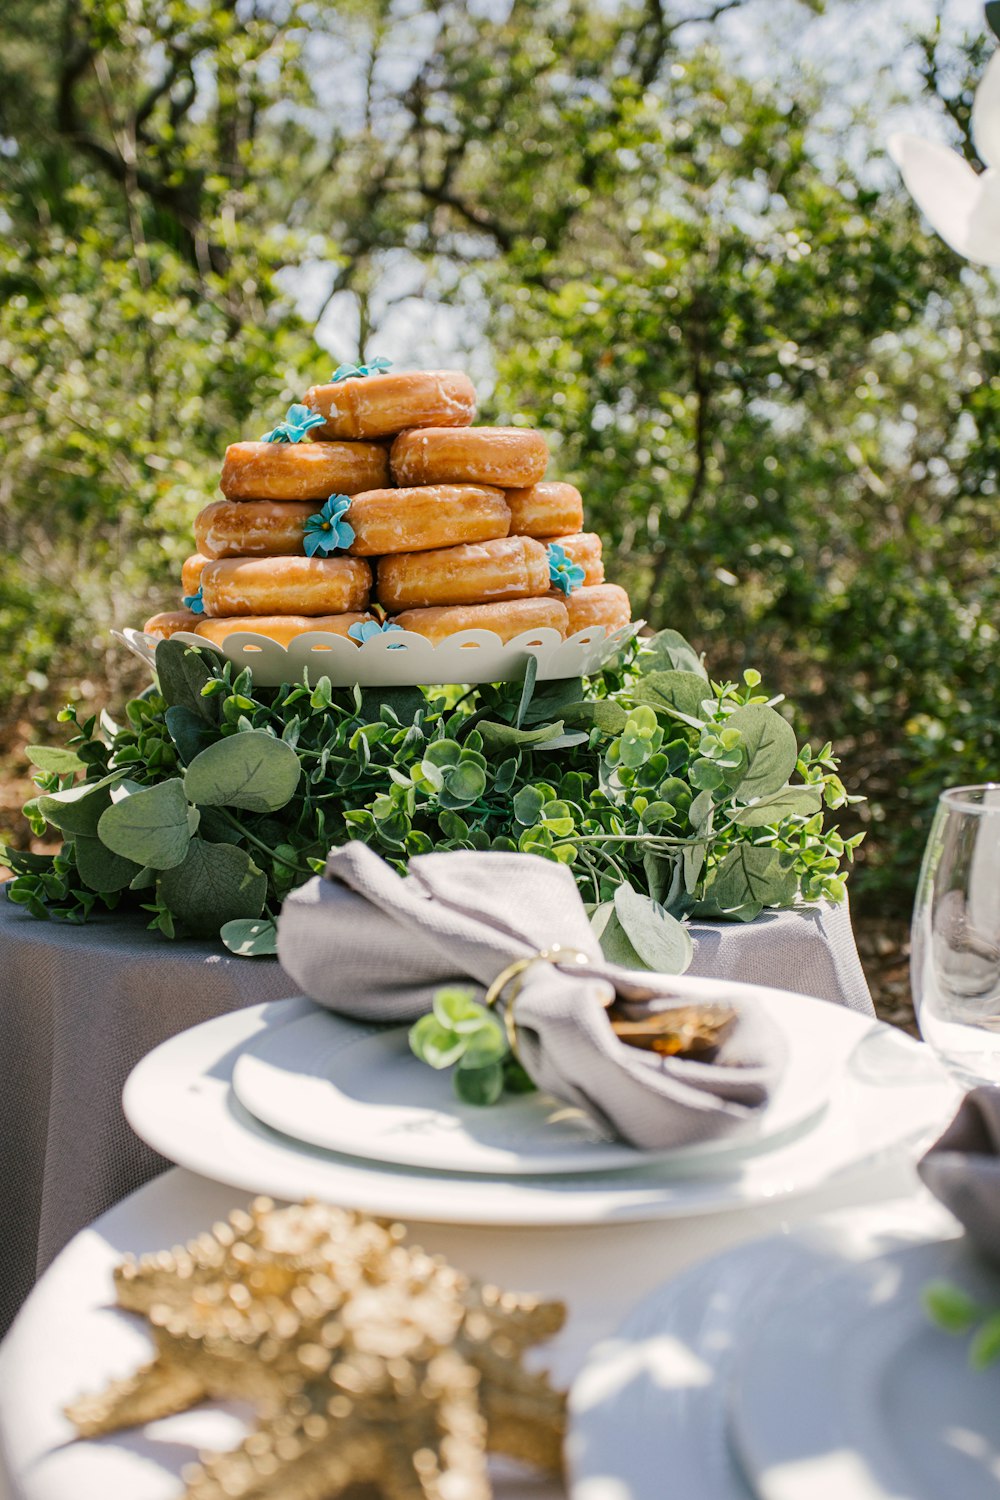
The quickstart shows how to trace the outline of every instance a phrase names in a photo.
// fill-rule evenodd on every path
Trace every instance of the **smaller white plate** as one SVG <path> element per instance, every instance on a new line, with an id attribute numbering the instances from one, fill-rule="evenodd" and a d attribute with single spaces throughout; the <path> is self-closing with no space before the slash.
<path id="1" fill-rule="evenodd" d="M 734 1448 L 761 1500 L 944 1500 L 995 1500 L 1000 1492 L 1000 1372 L 970 1367 L 967 1338 L 952 1337 L 933 1326 L 921 1305 L 922 1289 L 939 1278 L 959 1285 L 985 1308 L 1000 1307 L 1000 1274 L 975 1261 L 964 1240 L 907 1248 L 836 1274 L 809 1292 L 776 1302 L 764 1327 L 742 1352 L 732 1389 L 730 1411 Z"/>
<path id="2" fill-rule="evenodd" d="M 745 1209 L 809 1191 L 843 1186 L 912 1155 L 919 1140 L 932 1141 L 954 1110 L 959 1092 L 927 1047 L 902 1033 L 833 1004 L 756 986 L 733 984 L 734 996 L 752 1001 L 766 994 L 769 1004 L 808 1013 L 834 1082 L 828 1107 L 811 1130 L 771 1150 L 739 1156 L 723 1169 L 680 1175 L 644 1159 L 636 1170 L 572 1175 L 454 1174 L 395 1167 L 323 1151 L 266 1127 L 241 1105 L 230 1086 L 234 1064 L 249 1043 L 311 1010 L 310 1001 L 294 999 L 239 1009 L 177 1034 L 145 1056 L 129 1076 L 123 1094 L 123 1112 L 136 1133 L 162 1155 L 195 1172 L 248 1191 L 286 1199 L 309 1197 L 421 1223 L 543 1227 L 641 1222 Z M 716 981 L 681 975 L 677 991 L 702 1001 L 717 993 Z"/>
<path id="3" fill-rule="evenodd" d="M 359 1158 L 436 1171 L 521 1175 L 634 1169 L 648 1160 L 681 1172 L 768 1148 L 806 1129 L 826 1107 L 832 1080 L 830 1051 L 816 1033 L 811 1008 L 770 1004 L 764 995 L 759 1002 L 785 1036 L 789 1061 L 768 1105 L 737 1131 L 720 1139 L 660 1152 L 644 1152 L 605 1137 L 585 1112 L 540 1092 L 509 1098 L 489 1108 L 463 1105 L 455 1096 L 450 1072 L 437 1072 L 415 1058 L 408 1047 L 408 1027 L 379 1027 L 353 1021 L 316 1007 L 309 1014 L 260 1035 L 240 1055 L 233 1070 L 233 1089 L 241 1103 L 261 1122 L 307 1144 Z"/>

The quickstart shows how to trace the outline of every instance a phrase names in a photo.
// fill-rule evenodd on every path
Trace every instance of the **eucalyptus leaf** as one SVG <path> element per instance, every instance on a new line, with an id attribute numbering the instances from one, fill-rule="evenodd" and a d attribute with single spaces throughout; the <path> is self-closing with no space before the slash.
<path id="1" fill-rule="evenodd" d="M 263 730 L 252 730 L 228 736 L 201 751 L 186 769 L 183 788 L 190 801 L 202 805 L 213 806 L 223 805 L 255 812 L 272 812 L 283 808 L 291 799 L 297 788 L 301 773 L 299 758 L 291 746 Z"/>
<path id="2" fill-rule="evenodd" d="M 970 1362 L 976 1370 L 983 1370 L 1000 1360 L 1000 1311 L 988 1317 L 977 1331 L 970 1345 Z"/>
<path id="3" fill-rule="evenodd" d="M 650 897 L 635 891 L 630 885 L 622 883 L 615 892 L 614 903 L 616 916 L 630 943 L 647 967 L 658 972 L 669 973 L 683 973 L 689 966 L 693 957 L 693 947 L 690 936 L 683 924 Z"/>
<path id="4" fill-rule="evenodd" d="M 120 891 L 128 888 L 142 869 L 141 865 L 112 851 L 96 836 L 78 835 L 74 841 L 74 847 L 77 869 L 81 879 L 88 888 L 96 892 L 105 893 Z"/>
<path id="5" fill-rule="evenodd" d="M 167 870 L 179 865 L 185 859 L 190 841 L 189 808 L 180 779 L 173 778 L 150 787 L 138 790 L 118 801 L 104 811 L 97 825 L 97 835 L 109 850 L 135 862 L 137 867 L 148 866 L 158 870 Z"/>
<path id="6" fill-rule="evenodd" d="M 981 1311 L 977 1303 L 964 1289 L 944 1280 L 934 1280 L 924 1287 L 921 1299 L 928 1316 L 941 1328 L 950 1333 L 959 1334 L 969 1331 L 981 1317 Z"/>
<path id="7" fill-rule="evenodd" d="M 201 716 L 185 705 L 173 705 L 165 711 L 165 723 L 182 762 L 187 765 L 204 749 L 214 742 L 215 733 Z"/>
<path id="8" fill-rule="evenodd" d="M 532 700 L 538 671 L 538 660 L 534 654 L 528 654 L 525 666 L 525 675 L 518 706 L 515 722 L 517 728 L 522 728 Z"/>
<path id="9" fill-rule="evenodd" d="M 563 722 L 567 725 L 581 725 L 591 727 L 596 727 L 606 734 L 617 735 L 622 732 L 628 719 L 628 712 L 622 705 L 611 699 L 597 699 L 590 701 L 579 701 L 567 705 L 563 713 Z"/>
<path id="10" fill-rule="evenodd" d="M 638 664 L 640 671 L 645 674 L 663 670 L 675 670 L 697 674 L 707 683 L 708 677 L 700 656 L 681 634 L 671 629 L 663 629 L 649 639 L 640 641 Z"/>
<path id="11" fill-rule="evenodd" d="M 656 902 L 669 909 L 679 897 L 682 889 L 682 860 L 674 855 L 667 855 L 657 852 L 647 851 L 643 857 L 643 866 L 649 894 Z M 686 847 L 683 853 L 686 857 L 687 851 Z"/>
<path id="12" fill-rule="evenodd" d="M 483 740 L 484 753 L 489 756 L 505 755 L 516 749 L 543 746 L 546 742 L 556 740 L 563 736 L 564 726 L 562 720 L 532 729 L 521 729 L 505 723 L 489 721 L 482 722 L 477 726 Z M 574 738 L 574 743 L 586 741 L 586 734 Z"/>
<path id="13" fill-rule="evenodd" d="M 222 924 L 220 935 L 225 947 L 238 956 L 245 957 L 274 956 L 277 952 L 277 927 L 273 919 L 237 919 Z"/>
<path id="14" fill-rule="evenodd" d="M 29 762 L 43 772 L 59 775 L 75 774 L 86 769 L 86 763 L 73 750 L 62 747 L 51 747 L 39 745 L 28 745 L 25 751 Z"/>
<path id="15" fill-rule="evenodd" d="M 254 919 L 261 915 L 267 892 L 267 878 L 243 849 L 193 838 L 182 863 L 162 873 L 157 883 L 159 901 L 194 934 L 202 936 L 217 935 L 223 925 L 239 919 Z"/>
<path id="16" fill-rule="evenodd" d="M 818 787 L 792 787 L 788 786 L 761 798 L 750 806 L 739 808 L 734 815 L 734 821 L 740 825 L 751 827 L 772 826 L 791 816 L 811 816 L 820 811 L 822 806 L 822 790 Z"/>
<path id="17" fill-rule="evenodd" d="M 523 725 L 529 726 L 551 721 L 562 717 L 565 706 L 578 702 L 583 694 L 583 682 L 581 678 L 573 678 L 549 680 L 536 684 L 529 704 L 522 718 Z"/>
<path id="18" fill-rule="evenodd" d="M 455 1070 L 454 1079 L 454 1087 L 456 1095 L 463 1103 L 485 1107 L 497 1103 L 503 1093 L 504 1075 L 502 1063 L 492 1062 L 484 1066 L 465 1065 L 464 1059 Z"/>
<path id="19" fill-rule="evenodd" d="M 457 765 L 446 767 L 442 773 L 442 787 L 438 797 L 443 808 L 455 810 L 468 806 L 481 796 L 486 787 L 486 774 L 480 766 L 467 762 L 462 762 Z"/>
<path id="20" fill-rule="evenodd" d="M 626 969 L 645 970 L 649 968 L 632 944 L 619 921 L 613 900 L 600 905 L 590 921 L 598 937 L 603 955 L 610 962 Z"/>
<path id="21" fill-rule="evenodd" d="M 751 901 L 736 906 L 724 907 L 709 897 L 693 902 L 688 915 L 693 920 L 717 921 L 716 920 L 748 923 L 753 921 L 762 913 L 764 903 Z"/>
<path id="22" fill-rule="evenodd" d="M 736 710 L 727 720 L 727 727 L 740 730 L 747 756 L 747 768 L 737 784 L 740 799 L 744 801 L 769 795 L 783 788 L 795 767 L 798 756 L 797 743 L 793 729 L 777 711 L 764 705 L 746 705 Z"/>
<path id="23" fill-rule="evenodd" d="M 679 715 L 686 720 L 702 721 L 703 717 L 702 702 L 710 696 L 704 678 L 693 672 L 674 670 L 664 670 L 645 675 L 638 680 L 630 694 L 633 701 L 639 704 L 647 704 L 654 708 L 660 708 Z"/>
<path id="24" fill-rule="evenodd" d="M 214 726 L 219 722 L 220 708 L 217 697 L 203 697 L 202 690 L 215 676 L 211 664 L 218 658 L 206 648 L 201 651 L 173 638 L 158 641 L 155 654 L 155 668 L 160 691 L 168 706 L 184 706 L 208 724 Z"/>
<path id="25" fill-rule="evenodd" d="M 706 861 L 706 851 L 704 843 L 685 845 L 682 858 L 683 878 L 685 892 L 689 895 L 693 894 L 697 887 Z"/>
<path id="26" fill-rule="evenodd" d="M 740 843 L 730 850 L 715 872 L 706 896 L 722 914 L 755 904 L 762 906 L 787 904 L 794 897 L 796 886 L 794 872 L 773 846 Z"/>
<path id="27" fill-rule="evenodd" d="M 433 1014 L 427 1014 L 419 1019 L 411 1028 L 409 1034 L 409 1044 L 412 1051 L 419 1060 L 436 1069 L 443 1069 L 453 1066 L 461 1057 L 465 1049 L 465 1038 L 446 1026 Z"/>
<path id="28" fill-rule="evenodd" d="M 125 770 L 118 770 L 98 780 L 83 782 L 59 792 L 41 795 L 35 800 L 39 810 L 48 822 L 69 837 L 96 835 L 100 818 L 111 803 L 111 789 L 125 777 Z"/>

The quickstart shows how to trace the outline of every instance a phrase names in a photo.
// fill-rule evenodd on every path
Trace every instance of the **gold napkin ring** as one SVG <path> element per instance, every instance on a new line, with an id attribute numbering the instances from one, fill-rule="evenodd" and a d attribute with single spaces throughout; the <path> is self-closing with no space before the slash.
<path id="1" fill-rule="evenodd" d="M 503 997 L 505 991 L 512 981 L 519 978 L 534 964 L 544 961 L 559 966 L 582 968 L 588 967 L 591 961 L 588 955 L 578 950 L 568 950 L 559 943 L 555 943 L 531 956 L 514 961 L 500 972 L 489 987 L 485 997 L 486 1007 L 496 1007 Z M 515 1057 L 519 1057 L 513 1010 L 523 983 L 523 978 L 508 999 L 502 1014 L 509 1045 Z"/>

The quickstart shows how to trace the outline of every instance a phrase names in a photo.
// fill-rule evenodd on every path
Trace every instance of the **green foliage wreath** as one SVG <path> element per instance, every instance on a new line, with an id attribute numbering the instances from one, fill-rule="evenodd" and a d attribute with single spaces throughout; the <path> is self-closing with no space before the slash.
<path id="1" fill-rule="evenodd" d="M 218 935 L 235 953 L 274 952 L 274 919 L 287 893 L 321 869 L 330 846 L 361 838 L 401 869 L 412 855 L 446 849 L 521 850 L 570 865 L 607 951 L 623 962 L 663 969 L 684 968 L 684 914 L 750 920 L 763 908 L 844 895 L 843 865 L 858 844 L 827 825 L 826 812 L 849 803 L 831 748 L 798 747 L 793 730 L 748 669 L 742 684 L 710 682 L 697 654 L 677 632 L 666 630 L 631 647 L 597 678 L 537 683 L 533 657 L 523 683 L 468 689 L 335 689 L 327 678 L 265 690 L 210 651 L 166 640 L 156 648 L 157 685 L 127 705 L 124 725 L 62 711 L 73 732 L 65 748 L 32 747 L 38 793 L 24 809 L 38 835 L 57 828 L 64 842 L 56 855 L 6 851 L 16 874 L 7 895 L 34 914 L 82 922 L 96 909 L 141 905 L 162 934 Z"/>

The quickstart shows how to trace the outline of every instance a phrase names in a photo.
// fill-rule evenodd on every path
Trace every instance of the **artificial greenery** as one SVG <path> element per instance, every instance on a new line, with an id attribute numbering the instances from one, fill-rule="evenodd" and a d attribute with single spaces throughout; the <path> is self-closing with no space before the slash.
<path id="1" fill-rule="evenodd" d="M 436 991 L 432 1011 L 419 1019 L 410 1030 L 409 1043 L 414 1055 L 421 1061 L 438 1070 L 452 1069 L 453 1086 L 457 1097 L 465 1103 L 483 1106 L 496 1103 L 503 1094 L 520 1094 L 533 1091 L 535 1086 L 511 1051 L 505 1028 L 493 1011 L 477 1000 L 472 989 L 450 985 Z"/>
<path id="2" fill-rule="evenodd" d="M 934 1281 L 923 1290 L 923 1302 L 927 1314 L 938 1327 L 954 1335 L 972 1334 L 969 1349 L 970 1362 L 974 1368 L 983 1369 L 1000 1360 L 1000 1309 L 984 1309 L 963 1289 L 950 1282 Z"/>
<path id="3" fill-rule="evenodd" d="M 275 915 L 287 893 L 321 869 L 329 847 L 360 838 L 401 869 L 412 855 L 446 849 L 521 850 L 570 865 L 609 955 L 640 967 L 682 969 L 686 961 L 684 914 L 750 920 L 765 907 L 844 895 L 843 864 L 858 843 L 827 826 L 825 813 L 849 803 L 830 746 L 798 748 L 793 731 L 748 669 L 742 684 L 710 682 L 695 651 L 670 629 L 630 648 L 597 678 L 537 683 L 534 657 L 523 683 L 467 689 L 333 689 L 328 678 L 263 690 L 212 651 L 168 639 L 156 646 L 157 685 L 127 705 L 124 724 L 61 713 L 73 731 L 65 748 L 32 747 L 38 793 L 24 809 L 37 835 L 57 828 L 65 842 L 56 856 L 6 851 L 15 873 L 7 894 L 34 914 L 84 921 L 95 908 L 140 904 L 161 932 L 219 933 L 234 952 L 273 952 Z"/>

